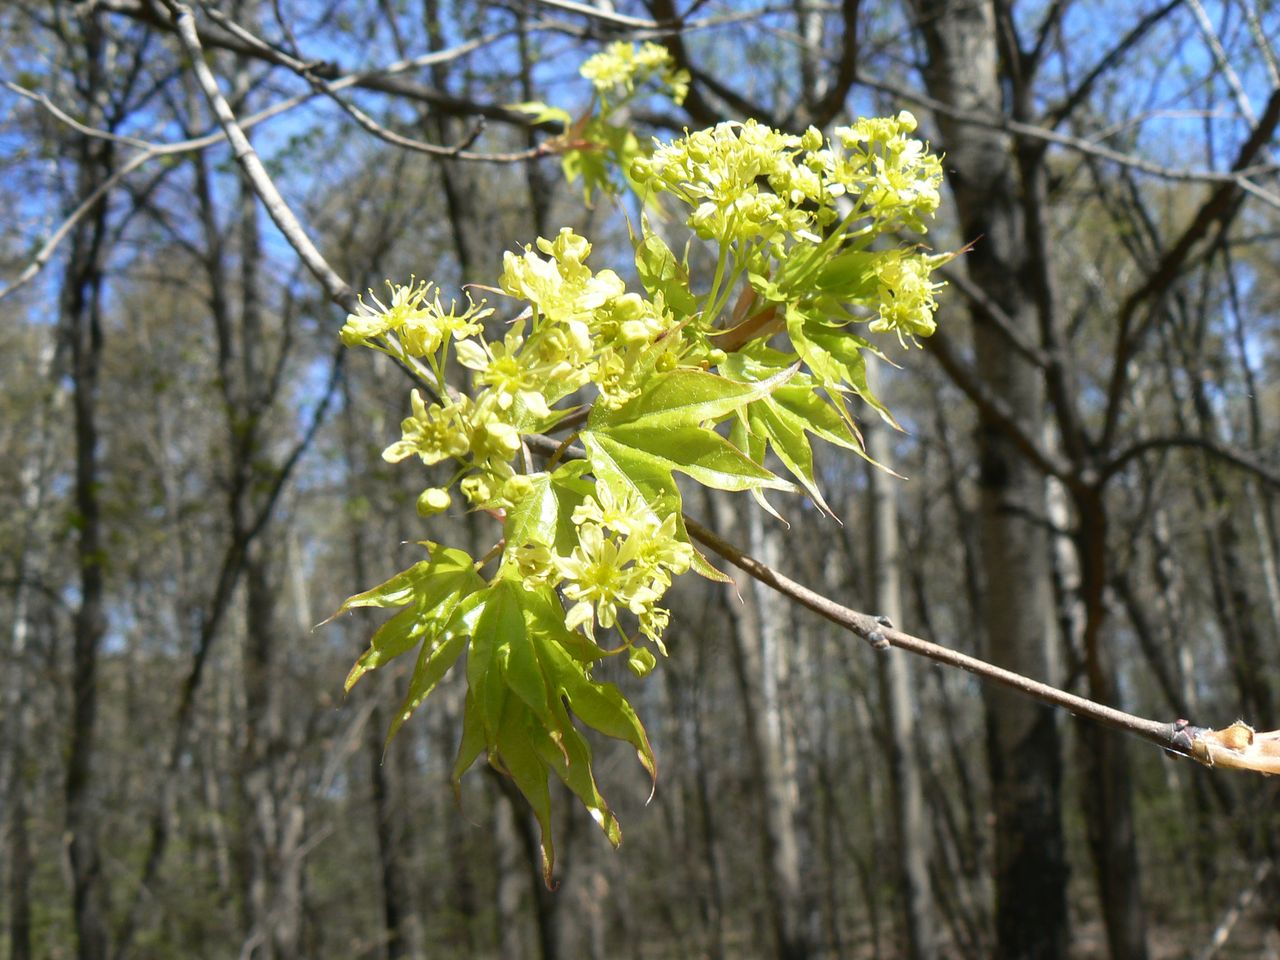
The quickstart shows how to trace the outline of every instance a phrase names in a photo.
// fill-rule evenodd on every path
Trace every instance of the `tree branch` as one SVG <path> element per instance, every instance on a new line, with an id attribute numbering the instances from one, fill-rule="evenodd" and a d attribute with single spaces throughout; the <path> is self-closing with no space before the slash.
<path id="1" fill-rule="evenodd" d="M 992 393 L 967 363 L 957 355 L 947 335 L 939 331 L 924 341 L 924 349 L 936 359 L 953 381 L 984 415 L 1000 428 L 1014 443 L 1022 454 L 1046 474 L 1054 477 L 1069 485 L 1074 483 L 1075 478 L 1070 464 L 1045 447 L 1022 428 L 1016 415 L 1003 400 Z"/>
<path id="2" fill-rule="evenodd" d="M 276 187 L 231 109 L 206 61 L 191 9 L 176 0 L 163 0 L 170 11 L 179 40 L 191 61 L 191 67 L 232 148 L 234 156 L 273 221 L 332 300 L 350 313 L 357 311 L 358 303 L 355 292 L 330 265 L 309 237 Z"/>
<path id="3" fill-rule="evenodd" d="M 392 145 L 415 152 L 469 161 L 503 163 L 516 163 L 544 155 L 549 151 L 540 146 L 516 152 L 496 153 L 477 153 L 466 149 L 483 132 L 483 119 L 464 139 L 454 146 L 444 146 L 404 136 L 389 129 L 340 96 L 336 86 L 315 74 L 316 63 L 301 60 L 278 50 L 233 20 L 223 12 L 210 7 L 209 16 L 234 36 L 262 52 L 264 56 L 287 68 L 311 85 L 314 90 L 326 96 L 368 133 Z M 476 40 L 469 46 L 474 49 L 507 35 L 506 31 Z M 429 61 L 433 66 L 457 56 L 455 48 L 446 59 L 432 54 L 417 59 Z"/>
<path id="4" fill-rule="evenodd" d="M 1112 457 L 1100 472 L 1100 480 L 1104 481 L 1122 470 L 1131 461 L 1149 451 L 1173 448 L 1187 448 L 1198 449 L 1218 459 L 1250 474 L 1267 486 L 1280 491 L 1280 472 L 1250 457 L 1241 451 L 1228 447 L 1208 438 L 1189 435 L 1175 435 L 1149 438 L 1135 443 Z"/>
<path id="5" fill-rule="evenodd" d="M 223 129 L 203 136 L 172 143 L 154 143 L 130 137 L 126 138 L 87 126 L 74 120 L 53 104 L 46 96 L 34 93 L 8 81 L 4 85 L 12 91 L 41 104 L 56 118 L 87 136 L 132 144 L 141 149 L 104 181 L 73 211 L 67 216 L 14 281 L 0 291 L 0 301 L 30 282 L 45 268 L 58 248 L 78 222 L 107 194 L 130 174 L 153 159 L 206 149 L 227 138 Z M 282 114 L 315 96 L 313 91 L 280 102 L 241 121 L 240 126 L 243 131 Z"/>
<path id="6" fill-rule="evenodd" d="M 922 93 L 897 84 L 863 77 L 859 79 L 862 85 L 920 105 L 962 123 L 999 131 L 1014 137 L 1044 141 L 1160 178 L 1176 182 L 1199 182 L 1233 186 L 1250 194 L 1270 206 L 1280 209 L 1280 195 L 1269 192 L 1249 179 L 1251 175 L 1274 172 L 1278 167 L 1271 164 L 1235 169 L 1229 172 L 1169 167 L 1103 146 L 1091 140 L 1058 132 L 1040 125 L 1026 123 L 974 113 L 953 106 Z"/>
<path id="7" fill-rule="evenodd" d="M 1196 213 L 1191 222 L 1139 287 L 1126 298 L 1119 311 L 1112 375 L 1109 383 L 1100 446 L 1105 450 L 1113 444 L 1123 398 L 1128 385 L 1130 361 L 1141 340 L 1154 321 L 1155 311 L 1150 308 L 1145 320 L 1133 329 L 1134 319 L 1139 309 L 1162 296 L 1176 283 L 1193 251 L 1215 224 L 1227 225 L 1238 211 L 1242 198 L 1238 183 L 1224 182 L 1215 188 Z M 1255 157 L 1266 148 L 1280 123 L 1280 89 L 1275 89 L 1261 118 L 1238 152 L 1232 169 L 1238 172 L 1253 163 Z"/>
<path id="8" fill-rule="evenodd" d="M 493 41 L 492 37 L 482 37 L 447 50 L 437 51 L 372 70 L 352 71 L 328 61 L 315 63 L 311 69 L 318 78 L 331 81 L 345 80 L 344 85 L 386 94 L 425 104 L 442 113 L 464 117 L 479 117 L 521 128 L 533 126 L 555 133 L 561 132 L 562 126 L 556 123 L 535 124 L 528 115 L 503 106 L 464 99 L 399 78 L 399 73 L 457 59 Z M 209 49 L 220 49 L 244 55 L 255 60 L 281 64 L 282 53 L 271 46 L 265 51 L 230 34 L 225 30 L 202 30 L 193 26 L 199 45 Z M 175 23 L 161 15 L 152 4 L 133 0 L 97 0 L 97 5 L 103 9 L 171 32 L 175 31 Z"/>
<path id="9" fill-rule="evenodd" d="M 879 648 L 886 646 L 897 647 L 946 665 L 963 669 L 977 676 L 1000 684 L 1046 704 L 1064 708 L 1077 715 L 1141 737 L 1166 749 L 1184 752 L 1175 741 L 1177 724 L 1153 721 L 1098 703 L 901 631 L 872 615 L 852 610 L 796 582 L 746 554 L 691 518 L 686 517 L 685 522 L 690 535 L 720 556 L 762 583 Z"/>

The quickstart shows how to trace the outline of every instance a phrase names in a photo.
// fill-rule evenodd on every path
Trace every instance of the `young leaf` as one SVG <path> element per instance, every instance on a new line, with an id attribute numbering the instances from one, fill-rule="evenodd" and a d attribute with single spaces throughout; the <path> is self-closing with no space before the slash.
<path id="1" fill-rule="evenodd" d="M 487 747 L 483 724 L 479 716 L 479 709 L 472 691 L 468 690 L 464 701 L 463 724 L 459 747 L 451 775 L 456 801 L 460 802 L 461 779 Z"/>
<path id="2" fill-rule="evenodd" d="M 808 315 L 793 303 L 787 307 L 787 328 L 793 344 L 807 365 L 829 390 L 837 390 L 843 387 L 850 389 L 877 411 L 884 420 L 896 429 L 901 429 L 887 409 L 875 396 L 867 382 L 865 361 L 860 352 L 865 349 L 876 351 L 870 343 L 843 327 L 830 324 Z"/>
<path id="3" fill-rule="evenodd" d="M 622 835 L 620 824 L 599 790 L 592 772 L 592 754 L 589 744 L 573 725 L 562 703 L 556 699 L 555 704 L 560 733 L 556 737 L 539 728 L 531 729 L 531 738 L 540 757 L 579 798 L 614 847 L 621 843 Z"/>
<path id="4" fill-rule="evenodd" d="M 597 433 L 600 444 L 610 451 L 613 461 L 630 470 L 643 469 L 647 471 L 680 471 L 706 486 L 729 491 L 740 491 L 761 487 L 789 490 L 794 486 L 753 461 L 713 430 L 691 426 L 661 428 L 628 424 Z"/>
<path id="5" fill-rule="evenodd" d="M 723 419 L 745 404 L 766 395 L 786 382 L 799 369 L 797 364 L 766 380 L 754 383 L 745 383 L 697 370 L 677 370 L 652 376 L 640 395 L 612 412 L 600 404 L 594 408 L 588 424 L 591 430 L 611 430 L 624 424 L 665 430 L 683 426 L 696 426 L 705 422 Z"/>
<path id="6" fill-rule="evenodd" d="M 573 119 L 568 112 L 561 108 L 554 107 L 539 101 L 528 101 L 506 105 L 508 109 L 529 115 L 535 124 L 560 123 L 569 126 Z"/>
<path id="7" fill-rule="evenodd" d="M 344 692 L 349 692 L 362 675 L 401 655 L 419 644 L 431 627 L 438 625 L 428 616 L 424 616 L 422 609 L 416 605 L 400 611 L 379 627 L 372 636 L 369 647 L 353 665 L 344 683 Z"/>
<path id="8" fill-rule="evenodd" d="M 830 443 L 860 452 L 862 447 L 859 437 L 854 433 L 845 417 L 810 386 L 796 387 L 788 384 L 773 393 L 766 401 L 803 423 L 806 431 Z"/>
<path id="9" fill-rule="evenodd" d="M 592 492 L 593 484 L 582 477 L 590 467 L 586 462 L 579 460 L 563 464 L 552 473 L 539 473 L 529 477 L 532 485 L 530 491 L 508 510 L 504 525 L 504 535 L 509 546 L 519 546 L 527 543 L 544 544 L 562 554 L 568 554 L 577 541 L 577 534 L 571 518 L 573 510 Z"/>
<path id="10" fill-rule="evenodd" d="M 752 405 L 749 411 L 752 432 L 766 438 L 769 444 L 791 474 L 797 478 L 815 504 L 830 516 L 835 516 L 817 486 L 814 475 L 812 449 L 805 432 L 805 424 L 792 414 L 772 402 L 771 396 Z"/>
<path id="11" fill-rule="evenodd" d="M 659 459 L 645 456 L 623 445 L 609 442 L 607 436 L 586 431 L 580 435 L 593 472 L 600 481 L 614 486 L 617 490 L 633 493 L 659 521 L 672 514 L 677 517 L 677 531 L 681 541 L 690 542 L 681 514 L 681 497 L 670 468 Z M 717 569 L 695 548 L 694 559 L 694 571 L 707 578 L 719 582 L 729 582 L 730 578 Z"/>
<path id="12" fill-rule="evenodd" d="M 409 568 L 396 574 L 383 583 L 364 592 L 349 597 L 329 619 L 326 623 L 340 615 L 358 607 L 377 607 L 384 608 L 402 606 L 409 603 L 430 566 L 430 561 L 419 561 Z"/>
<path id="13" fill-rule="evenodd" d="M 532 641 L 526 628 L 519 635 L 511 637 L 499 653 L 499 661 L 506 684 L 530 709 L 543 727 L 554 728 L 555 724 L 549 702 L 547 684 L 534 651 Z"/>
<path id="14" fill-rule="evenodd" d="M 524 620 L 516 594 L 520 588 L 509 580 L 498 580 L 489 587 L 487 601 L 476 622 L 468 652 L 467 677 L 469 687 L 476 700 L 479 717 L 488 743 L 495 742 L 504 704 L 507 699 L 507 687 L 500 663 L 506 658 L 505 647 L 525 637 Z"/>
<path id="15" fill-rule="evenodd" d="M 412 603 L 411 607 L 395 615 L 375 632 L 369 648 L 359 659 L 348 674 L 344 688 L 348 692 L 362 675 L 403 654 L 427 638 L 436 636 L 462 599 L 481 589 L 485 581 L 475 572 L 471 557 L 463 550 L 438 548 L 431 560 L 418 563 L 379 586 L 351 598 L 340 608 L 339 612 L 359 606 L 398 606 Z"/>
<path id="16" fill-rule="evenodd" d="M 523 704 L 516 698 L 508 698 L 501 716 L 496 739 L 497 756 L 501 764 L 498 769 L 510 777 L 533 810 L 541 830 L 541 847 L 544 884 L 554 890 L 553 873 L 555 855 L 552 835 L 551 806 L 547 768 L 538 755 L 529 732 L 537 727 L 537 723 Z"/>
<path id="17" fill-rule="evenodd" d="M 652 298 L 661 293 L 667 305 L 680 317 L 690 316 L 698 310 L 698 300 L 689 289 L 689 275 L 686 265 L 680 262 L 660 235 L 653 233 L 646 222 L 642 220 L 641 236 L 636 243 L 635 260 L 638 274 L 642 284 Z"/>
<path id="18" fill-rule="evenodd" d="M 424 644 L 419 655 L 406 697 L 391 722 L 386 738 L 386 745 L 390 743 L 402 725 L 407 722 L 457 660 L 466 646 L 467 636 L 461 632 L 447 636 L 436 645 Z"/>
<path id="19" fill-rule="evenodd" d="M 597 682 L 587 677 L 582 665 L 570 657 L 561 647 L 544 637 L 535 637 L 535 646 L 545 673 L 555 692 L 566 699 L 573 714 L 589 726 L 607 736 L 629 742 L 636 750 L 639 760 L 649 774 L 656 789 L 656 761 L 647 734 L 630 704 L 614 684 Z"/>

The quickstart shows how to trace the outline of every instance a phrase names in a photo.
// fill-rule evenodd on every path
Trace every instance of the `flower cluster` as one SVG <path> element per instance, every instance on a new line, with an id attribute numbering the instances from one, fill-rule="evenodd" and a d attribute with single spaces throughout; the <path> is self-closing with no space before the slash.
<path id="1" fill-rule="evenodd" d="M 930 337 L 936 329 L 934 291 L 943 285 L 929 280 L 936 258 L 926 257 L 901 251 L 892 251 L 882 256 L 875 269 L 878 290 L 879 306 L 878 316 L 868 326 L 872 332 L 894 332 L 904 345 L 918 337 Z"/>
<path id="2" fill-rule="evenodd" d="M 591 82 L 601 98 L 618 95 L 627 96 L 632 94 L 640 87 L 655 79 L 677 105 L 682 103 L 687 93 L 690 77 L 686 71 L 676 69 L 666 48 L 653 42 L 646 42 L 638 48 L 629 42 L 619 41 L 608 45 L 605 50 L 592 56 L 582 64 L 579 74 Z"/>
<path id="3" fill-rule="evenodd" d="M 434 285 L 430 282 L 417 283 L 411 280 L 409 285 L 399 285 L 388 282 L 391 303 L 385 304 L 370 292 L 369 296 L 375 306 L 369 306 L 361 299 L 357 313 L 348 315 L 340 334 L 343 343 L 350 347 L 390 334 L 397 335 L 408 356 L 423 357 L 436 353 L 449 338 L 457 340 L 478 335 L 483 331 L 482 322 L 495 311 L 474 304 L 468 296 L 466 308 L 460 311 L 455 300 L 448 309 L 444 308 L 437 288 L 434 298 L 428 300 Z"/>
<path id="4" fill-rule="evenodd" d="M 795 136 L 749 120 L 690 133 L 645 155 L 629 131 L 607 125 L 607 114 L 654 80 L 674 87 L 687 82 L 660 46 L 616 43 L 586 62 L 581 71 L 598 92 L 602 111 L 574 126 L 574 137 L 604 136 L 615 163 L 627 155 L 629 182 L 648 199 L 667 193 L 690 208 L 686 224 L 711 245 L 718 264 L 708 290 L 695 290 L 688 267 L 642 219 L 635 259 L 645 292 L 630 291 L 616 271 L 589 267 L 592 244 L 570 228 L 505 255 L 498 290 L 527 306 L 498 338 L 485 333 L 494 311 L 483 302 L 445 305 L 432 283 L 391 284 L 386 303 L 371 294 L 344 323 L 341 340 L 387 352 L 419 375 L 431 396 L 415 389 L 399 438 L 383 451 L 384 460 L 454 465 L 448 484 L 423 491 L 416 505 L 424 517 L 448 509 L 454 485 L 472 506 L 506 518 L 556 483 L 557 471 L 536 474 L 522 437 L 551 430 L 577 408 L 562 401 L 593 403 L 593 437 L 615 416 L 624 435 L 641 446 L 600 474 L 595 463 L 572 475 L 576 486 L 557 531 L 573 526 L 576 541 L 537 542 L 521 533 L 503 547 L 503 568 L 530 589 L 557 588 L 568 605 L 566 624 L 594 641 L 597 627 L 661 644 L 668 613 L 657 602 L 695 558 L 670 501 L 642 500 L 617 481 L 618 471 L 639 470 L 647 497 L 665 482 L 645 474 L 664 454 L 651 448 L 661 427 L 626 433 L 636 409 L 655 415 L 650 386 L 658 375 L 695 373 L 687 382 L 715 397 L 789 379 L 823 388 L 839 415 L 849 419 L 839 395 L 855 392 L 880 409 L 860 373 L 857 351 L 875 347 L 841 328 L 858 319 L 906 344 L 935 330 L 933 270 L 943 259 L 906 248 L 872 249 L 876 239 L 901 228 L 922 230 L 939 203 L 940 162 L 917 138 L 912 115 L 859 120 L 826 139 L 816 128 Z M 753 489 L 773 478 L 763 465 L 772 447 L 793 472 L 811 461 L 804 421 L 788 422 L 781 407 L 760 418 L 704 398 L 712 413 L 699 423 L 681 419 L 677 403 L 665 395 L 660 404 L 674 430 L 692 431 L 708 461 L 685 471 L 731 489 Z M 457 394 L 445 379 L 452 358 L 470 375 L 470 394 Z M 733 413 L 751 436 L 727 441 L 713 429 Z M 618 623 L 623 613 L 636 624 L 630 635 Z M 646 655 L 634 654 L 632 668 L 643 668 Z M 582 158 L 604 159 L 581 146 Z M 857 446 L 851 420 L 847 443 Z"/>
<path id="5" fill-rule="evenodd" d="M 862 207 L 881 221 L 897 220 L 909 228 L 924 233 L 923 219 L 933 214 L 939 206 L 942 177 L 941 162 L 937 156 L 929 152 L 924 142 L 911 136 L 918 126 L 915 117 L 909 111 L 902 111 L 894 118 L 861 118 L 850 126 L 836 128 L 836 136 L 847 154 L 825 150 L 824 161 L 835 180 L 851 185 L 859 194 Z"/>
<path id="6" fill-rule="evenodd" d="M 585 262 L 592 248 L 588 241 L 565 227 L 553 241 L 538 239 L 536 246 L 545 258 L 528 246 L 522 254 L 506 253 L 500 287 L 508 295 L 527 301 L 532 307 L 537 334 L 535 350 L 556 368 L 545 372 L 551 381 L 560 385 L 564 396 L 593 380 L 599 391 L 599 402 L 614 409 L 636 394 L 639 387 L 636 375 L 642 368 L 641 359 L 650 349 L 664 354 L 667 367 L 676 361 L 684 342 L 660 303 L 627 291 L 623 282 L 612 269 L 593 273 Z"/>
<path id="7" fill-rule="evenodd" d="M 605 629 L 617 626 L 619 610 L 624 608 L 636 617 L 641 633 L 666 653 L 661 637 L 670 614 L 656 605 L 671 584 L 673 577 L 688 571 L 693 559 L 693 547 L 677 539 L 674 513 L 660 520 L 631 494 L 618 499 L 608 484 L 597 484 L 595 493 L 571 514 L 579 534 L 579 543 L 570 556 L 555 556 L 552 560 L 565 596 L 574 603 L 566 616 L 567 627 L 581 630 L 594 641 L 596 624 Z"/>
<path id="8" fill-rule="evenodd" d="M 722 243 L 761 241 L 770 245 L 774 254 L 782 255 L 787 240 L 817 241 L 824 228 L 849 216 L 866 217 L 882 230 L 901 225 L 922 231 L 922 219 L 937 210 L 942 173 L 939 159 L 909 135 L 915 128 L 915 117 L 904 111 L 894 118 L 864 120 L 836 130 L 837 147 L 811 127 L 802 137 L 783 133 L 755 121 L 719 123 L 715 128 L 692 132 L 669 144 L 659 144 L 651 156 L 638 158 L 631 167 L 631 177 L 645 189 L 669 193 L 693 208 L 687 223 L 701 238 Z M 848 211 L 842 211 L 836 201 L 847 197 Z"/>

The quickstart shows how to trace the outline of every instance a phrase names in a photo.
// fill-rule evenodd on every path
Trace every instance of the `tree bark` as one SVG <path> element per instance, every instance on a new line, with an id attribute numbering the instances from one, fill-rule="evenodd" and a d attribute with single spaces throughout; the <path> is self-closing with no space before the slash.
<path id="1" fill-rule="evenodd" d="M 925 815 L 923 790 L 916 747 L 914 670 L 912 660 L 904 652 L 890 649 L 876 658 L 881 699 L 887 718 L 889 766 L 896 841 L 899 890 L 909 960 L 930 960 L 937 956 L 936 926 L 929 872 L 930 826 Z M 869 523 L 872 532 L 869 568 L 873 576 L 875 609 L 896 625 L 902 624 L 901 560 L 897 509 L 898 481 L 883 470 L 869 465 L 870 493 Z M 864 430 L 872 460 L 888 466 L 892 458 L 892 445 L 886 426 L 868 423 Z"/>
<path id="2" fill-rule="evenodd" d="M 730 601 L 732 633 L 735 645 L 734 666 L 747 710 L 749 754 L 761 796 L 763 854 L 768 875 L 766 912 L 771 926 L 777 960 L 803 960 L 812 952 L 804 925 L 804 899 L 796 821 L 798 794 L 794 765 L 794 743 L 787 742 L 791 735 L 779 689 L 780 671 L 785 670 L 786 642 L 776 618 L 777 601 L 752 579 L 741 585 L 742 602 Z M 772 566 L 776 558 L 776 542 L 764 532 L 758 510 L 748 512 L 746 534 L 749 552 Z M 722 495 L 709 498 L 718 529 L 731 532 L 735 526 L 733 513 Z"/>
<path id="3" fill-rule="evenodd" d="M 73 231 L 60 297 L 61 330 L 70 349 L 75 448 L 76 555 L 80 597 L 73 619 L 71 729 L 64 788 L 67 852 L 70 868 L 79 960 L 106 960 L 108 941 L 96 816 L 90 783 L 93 762 L 98 705 L 98 654 L 107 625 L 105 609 L 105 557 L 100 496 L 98 400 L 104 337 L 102 310 L 104 241 L 109 209 L 102 202 Z M 83 107 L 88 125 L 102 128 L 106 93 L 105 40 L 97 11 L 81 18 L 84 65 Z M 111 141 L 82 136 L 74 140 L 77 177 L 75 204 L 92 194 L 111 171 L 113 153 Z"/>
<path id="4" fill-rule="evenodd" d="M 1067 956 L 1066 868 L 1061 818 L 1061 765 L 1058 723 L 1052 711 L 991 685 L 983 688 L 994 812 L 997 957 L 1042 960 Z M 990 414 L 980 411 L 978 429 L 981 543 L 987 659 L 1029 676 L 1053 678 L 1056 658 L 1046 638 L 1052 635 L 1045 534 L 1031 518 L 1044 514 L 1044 480 Z M 947 172 L 964 236 L 978 241 L 964 259 L 970 278 L 1024 331 L 1036 330 L 1035 304 L 1028 289 L 1026 243 L 1015 164 L 1004 139 L 994 131 L 959 123 L 940 113 Z M 995 13 L 991 4 L 959 0 L 916 0 L 915 8 L 928 53 L 925 81 L 933 97 L 966 112 L 998 118 L 1003 96 Z M 989 390 L 1004 402 L 1028 437 L 1042 436 L 1043 392 L 1039 374 L 989 321 L 974 314 L 974 358 Z"/>

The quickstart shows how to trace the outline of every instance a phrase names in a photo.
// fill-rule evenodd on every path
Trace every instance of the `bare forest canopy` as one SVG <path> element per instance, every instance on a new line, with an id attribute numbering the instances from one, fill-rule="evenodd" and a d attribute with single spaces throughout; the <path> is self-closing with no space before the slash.
<path id="1" fill-rule="evenodd" d="M 0 603 L 6 666 L 0 681 L 0 956 L 29 957 L 614 957 L 1203 958 L 1280 955 L 1279 797 L 1280 709 L 1280 17 L 1269 0 L 934 0 L 753 4 L 699 0 L 627 2 L 16 0 L 0 8 Z"/>

